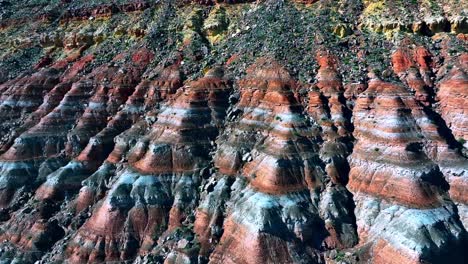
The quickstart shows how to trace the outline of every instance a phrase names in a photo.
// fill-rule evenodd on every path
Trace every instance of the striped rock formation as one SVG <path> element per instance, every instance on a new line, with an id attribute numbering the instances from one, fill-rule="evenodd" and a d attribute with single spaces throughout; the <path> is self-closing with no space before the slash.
<path id="1" fill-rule="evenodd" d="M 0 158 L 3 186 L 1 187 L 2 207 L 7 208 L 17 190 L 24 186 L 31 189 L 45 177 L 55 177 L 48 174 L 60 168 L 66 160 L 79 154 L 79 150 L 85 147 L 90 137 L 98 132 L 101 128 L 106 126 L 107 116 L 112 116 L 131 93 L 144 66 L 136 62 L 135 66 L 122 70 L 109 66 L 103 66 L 96 69 L 91 73 L 73 84 L 63 97 L 58 105 L 46 115 L 42 117 L 38 123 L 17 137 L 12 145 Z M 108 79 L 112 79 L 111 83 L 105 84 Z"/>
<path id="2" fill-rule="evenodd" d="M 466 143 L 468 129 L 466 123 L 467 110 L 466 105 L 468 86 L 466 69 L 468 60 L 468 56 L 465 54 L 456 60 L 453 69 L 449 70 L 442 80 L 440 81 L 436 97 L 439 103 L 438 110 L 441 116 L 446 123 L 454 138 L 454 144 L 458 143 L 466 149 L 468 143 Z M 468 198 L 466 190 L 468 190 L 468 165 L 466 159 L 454 159 L 453 156 L 442 155 L 440 158 L 441 162 L 441 168 L 446 176 L 450 186 L 449 192 L 451 197 L 457 204 L 459 210 L 459 214 L 466 228 L 468 225 Z"/>
<path id="3" fill-rule="evenodd" d="M 431 71 L 432 55 L 423 47 L 416 47 L 415 49 L 403 48 L 398 49 L 392 56 L 393 69 L 403 82 L 405 82 L 410 89 L 415 92 L 415 96 L 418 101 L 425 105 L 431 104 L 433 93 L 433 84 L 431 80 L 432 73 Z"/>
<path id="4" fill-rule="evenodd" d="M 241 93 L 240 101 L 229 117 L 233 120 L 217 141 L 218 149 L 215 155 L 215 165 L 219 171 L 210 180 L 205 187 L 204 197 L 198 209 L 195 230 L 200 238 L 202 254 L 206 254 L 214 250 L 210 258 L 210 263 L 270 263 L 278 261 L 285 263 L 304 261 L 314 262 L 320 259 L 316 253 L 325 237 L 328 237 L 326 245 L 332 247 L 355 244 L 356 238 L 353 234 L 353 226 L 348 220 L 352 219 L 348 197 L 344 188 L 333 185 L 325 175 L 322 162 L 319 157 L 316 141 L 316 133 L 302 113 L 302 108 L 293 94 L 294 82 L 286 71 L 279 65 L 269 60 L 260 60 L 248 70 L 248 76 L 239 82 Z M 338 222 L 330 216 L 334 214 L 343 216 Z M 226 208 L 228 215 L 224 217 L 221 208 Z M 332 195 L 340 198 L 331 200 Z M 335 206 L 340 209 L 331 210 Z"/>
<path id="5" fill-rule="evenodd" d="M 181 77 L 178 68 L 174 65 L 163 70 L 156 79 L 152 81 L 144 80 L 136 87 L 134 92 L 128 99 L 124 107 L 109 121 L 108 126 L 97 135 L 98 138 L 103 138 L 109 143 L 114 145 L 113 149 L 97 170 L 84 181 L 76 202 L 76 208 L 78 212 L 87 207 L 92 205 L 100 199 L 108 188 L 107 184 L 111 176 L 115 175 L 117 166 L 126 156 L 129 150 L 137 141 L 149 128 L 148 126 L 154 123 L 159 108 L 159 104 L 167 100 L 175 93 L 182 83 Z M 93 159 L 102 159 L 103 155 L 96 155 Z"/>
<path id="6" fill-rule="evenodd" d="M 386 263 L 467 263 L 468 158 L 467 132 L 468 2 L 453 0 L 416 1 L 284 0 L 126 0 L 111 1 L 65 0 L 58 1 L 0 0 L 0 263 L 162 263 L 169 264 L 244 263 L 328 263 L 333 264 Z"/>
<path id="7" fill-rule="evenodd" d="M 31 76 L 23 76 L 5 83 L 0 86 L 1 95 L 0 116 L 1 128 L 2 126 L 0 137 L 2 137 L 2 143 L 6 145 L 9 139 L 7 134 L 10 130 L 20 126 L 22 119 L 41 105 L 43 96 L 53 89 L 56 84 L 58 84 L 60 76 L 60 71 L 54 68 L 47 68 L 35 73 Z M 1 154 L 5 151 L 3 147 Z"/>
<path id="8" fill-rule="evenodd" d="M 440 82 L 438 88 L 437 97 L 440 104 L 439 109 L 442 117 L 447 123 L 447 125 L 451 130 L 454 136 L 457 140 L 462 141 L 464 146 L 467 147 L 468 137 L 468 127 L 466 118 L 468 114 L 467 103 L 468 81 L 468 77 L 466 69 L 468 65 L 468 55 L 466 54 L 459 57 L 458 61 L 455 61 L 453 67 Z"/>
<path id="9" fill-rule="evenodd" d="M 180 89 L 161 111 L 156 121 L 148 134 L 142 137 L 128 155 L 129 167 L 122 171 L 117 180 L 97 208 L 90 219 L 80 229 L 68 245 L 67 258 L 70 263 L 121 260 L 131 259 L 139 252 L 149 251 L 163 233 L 171 231 L 189 221 L 191 213 L 196 205 L 198 187 L 202 180 L 209 161 L 208 155 L 211 148 L 210 142 L 216 137 L 219 122 L 224 118 L 230 88 L 216 69 L 207 73 L 206 77 L 188 84 Z"/>
<path id="10" fill-rule="evenodd" d="M 374 78 L 370 81 L 368 89 L 358 97 L 354 111 L 355 134 L 357 141 L 352 154 L 349 158 L 351 167 L 348 187 L 354 195 L 356 217 L 361 244 L 368 242 L 372 244 L 371 252 L 374 263 L 421 263 L 421 261 L 443 261 L 436 258 L 459 260 L 463 258 L 463 246 L 466 241 L 466 232 L 455 210 L 455 206 L 448 198 L 448 185 L 437 165 L 426 152 L 424 144 L 432 138 L 427 138 L 421 124 L 426 122 L 420 114 L 421 108 L 411 93 L 401 86 L 384 82 Z M 444 242 L 440 243 L 440 236 L 444 237 Z"/>
<path id="11" fill-rule="evenodd" d="M 17 138 L 14 145 L 2 156 L 11 158 L 3 164 L 7 164 L 3 169 L 8 172 L 5 179 L 7 187 L 4 191 L 8 194 L 12 190 L 19 189 L 15 195 L 21 195 L 22 188 L 37 188 L 37 184 L 45 180 L 35 192 L 35 197 L 23 205 L 23 209 L 11 214 L 11 219 L 4 224 L 7 230 L 1 236 L 22 250 L 33 253 L 31 257 L 49 249 L 54 243 L 64 235 L 64 231 L 57 219 L 51 219 L 60 208 L 56 202 L 60 201 L 78 191 L 82 180 L 91 174 L 99 164 L 99 159 L 110 151 L 101 142 L 105 140 L 100 134 L 89 142 L 88 146 L 72 161 L 60 168 L 54 168 L 65 160 L 76 155 L 67 148 L 79 145 L 63 137 L 67 131 L 55 130 L 48 130 L 55 126 L 66 125 L 66 120 L 54 119 L 49 115 L 63 113 L 72 112 L 77 107 L 69 104 L 76 103 L 76 93 L 72 94 L 66 93 L 60 103 L 52 110 L 49 104 L 54 104 L 53 98 L 58 98 L 66 85 L 71 71 L 76 71 L 77 66 L 66 72 L 62 79 L 63 86 L 58 85 L 50 92 L 51 94 L 26 123 L 25 126 L 35 122 L 38 117 L 43 117 L 37 124 Z M 136 76 L 121 71 L 120 79 L 117 75 L 111 85 L 111 93 L 105 85 L 100 86 L 96 92 L 89 100 L 89 104 L 78 121 L 76 127 L 67 132 L 70 139 L 74 137 L 86 142 L 93 135 L 97 133 L 100 127 L 108 122 L 106 116 L 111 116 L 115 112 L 125 99 L 128 91 L 133 89 Z M 30 148 L 41 150 L 41 143 L 50 139 L 51 137 L 59 140 L 55 150 L 37 155 L 44 155 L 42 159 L 29 152 L 24 152 Z M 67 153 L 59 157 L 57 162 L 48 163 L 48 159 L 57 155 L 59 151 Z M 14 196 L 12 205 L 5 204 L 4 210 L 8 211 L 12 207 L 18 206 Z M 18 142 L 29 137 L 31 143 L 19 147 Z M 21 170 L 21 166 L 30 166 L 22 169 L 28 172 L 30 179 L 24 177 Z M 74 118 L 69 116 L 69 124 L 73 124 Z M 106 140 L 112 142 L 114 136 L 110 135 Z M 118 131 L 119 126 L 111 128 Z M 82 61 L 86 61 L 90 58 L 83 58 Z M 24 181 L 18 183 L 18 178 Z M 66 144 L 59 144 L 60 140 Z M 133 71 L 138 75 L 138 70 Z M 67 103 L 66 98 L 71 98 Z M 71 112 L 69 106 L 73 106 Z M 6 201 L 12 199 L 7 197 Z M 53 172 L 47 175 L 48 171 Z M 49 108 L 49 113 L 45 113 Z M 51 123 L 53 119 L 56 123 Z"/>

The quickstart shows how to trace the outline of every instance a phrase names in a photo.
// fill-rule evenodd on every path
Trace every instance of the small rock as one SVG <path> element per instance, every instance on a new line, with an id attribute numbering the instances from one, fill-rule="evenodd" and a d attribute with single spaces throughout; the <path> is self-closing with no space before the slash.
<path id="1" fill-rule="evenodd" d="M 245 153 L 242 157 L 242 161 L 246 161 L 248 162 L 252 160 L 251 154 L 249 153 Z"/>
<path id="2" fill-rule="evenodd" d="M 178 247 L 178 248 L 182 249 L 186 248 L 189 242 L 187 241 L 189 240 L 183 239 L 179 241 L 177 245 Z"/>

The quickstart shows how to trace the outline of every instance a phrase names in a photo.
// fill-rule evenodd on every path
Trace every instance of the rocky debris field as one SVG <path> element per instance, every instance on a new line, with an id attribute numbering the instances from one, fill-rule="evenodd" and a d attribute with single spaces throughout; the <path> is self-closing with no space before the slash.
<path id="1" fill-rule="evenodd" d="M 163 263 L 167 264 L 206 263 L 373 263 L 380 264 L 467 263 L 468 255 L 468 2 L 453 0 L 382 1 L 378 0 L 268 0 L 250 1 L 222 0 L 92 0 L 84 1 L 0 0 L 0 263 Z"/>

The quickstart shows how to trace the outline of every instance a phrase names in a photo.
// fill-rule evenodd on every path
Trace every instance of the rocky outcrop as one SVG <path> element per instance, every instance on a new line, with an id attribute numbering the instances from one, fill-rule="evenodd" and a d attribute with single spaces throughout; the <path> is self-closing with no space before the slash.
<path id="1" fill-rule="evenodd" d="M 448 73 L 440 83 L 437 95 L 440 105 L 439 107 L 441 115 L 451 130 L 456 139 L 460 141 L 467 148 L 468 134 L 468 129 L 466 120 L 467 116 L 467 110 L 466 105 L 468 86 L 468 77 L 466 71 L 468 63 L 468 56 L 465 54 L 459 58 L 459 62 L 455 64 L 453 68 Z"/>
<path id="2" fill-rule="evenodd" d="M 42 102 L 35 110 L 34 106 L 35 104 L 28 103 L 29 107 L 26 109 L 34 109 L 32 113 L 28 115 L 29 112 L 17 111 L 16 115 L 21 114 L 21 116 L 12 120 L 16 123 L 8 125 L 9 121 L 4 120 L 4 131 L 8 131 L 8 134 L 4 135 L 3 140 L 1 144 L 0 153 L 5 152 L 13 143 L 17 136 L 24 132 L 38 123 L 40 119 L 50 112 L 54 108 L 56 107 L 65 94 L 71 87 L 72 83 L 78 79 L 77 74 L 81 72 L 88 63 L 92 61 L 93 57 L 92 54 L 81 58 L 75 62 L 66 70 L 60 76 L 57 84 L 48 92 L 48 88 L 44 89 L 36 87 L 33 89 L 42 90 L 41 96 L 45 94 Z M 59 72 L 56 68 L 60 69 L 69 64 L 67 61 L 59 61 L 52 66 L 51 71 Z M 6 90 L 12 83 L 6 83 L 2 85 Z M 5 117 L 9 116 L 12 117 L 11 114 L 5 113 Z"/>
<path id="3" fill-rule="evenodd" d="M 106 126 L 107 118 L 112 116 L 131 93 L 145 65 L 140 65 L 138 60 L 134 66 L 118 70 L 111 66 L 105 66 L 98 68 L 87 76 L 72 84 L 71 89 L 67 91 L 57 106 L 51 111 L 41 118 L 39 122 L 16 138 L 11 147 L 1 156 L 3 185 L 2 192 L 2 206 L 7 208 L 17 190 L 24 186 L 32 187 L 41 182 L 43 177 L 48 177 L 49 181 L 57 184 L 66 179 L 68 185 L 74 185 L 61 170 L 69 171 L 76 167 L 74 163 L 70 165 L 72 169 L 66 168 L 56 171 L 57 175 L 47 175 L 63 165 L 69 158 L 78 155 L 80 150 L 85 147 L 89 139 L 101 129 Z M 51 96 L 54 100 L 57 92 L 60 96 L 61 86 L 51 92 Z M 42 187 L 38 196 L 49 196 Z M 112 79 L 111 83 L 105 84 L 108 79 Z M 77 116 L 79 120 L 75 126 Z M 78 177 L 78 185 L 80 181 Z"/>
<path id="4" fill-rule="evenodd" d="M 465 3 L 458 1 L 320 1 L 170 0 L 68 1 L 0 1 L 0 263 L 8 263 L 268 263 L 465 263 L 468 219 L 467 179 L 466 72 L 468 66 Z"/>
<path id="5" fill-rule="evenodd" d="M 96 137 L 101 140 L 106 142 L 105 148 L 109 149 L 110 145 L 114 145 L 113 149 L 107 157 L 103 164 L 88 178 L 84 182 L 76 202 L 76 208 L 78 212 L 92 205 L 100 199 L 108 188 L 107 184 L 111 176 L 115 175 L 118 163 L 124 160 L 131 146 L 145 133 L 148 128 L 156 119 L 160 103 L 170 98 L 182 84 L 180 73 L 176 65 L 174 65 L 163 70 L 156 79 L 152 81 L 144 80 L 136 87 L 134 92 L 128 99 L 125 105 L 108 124 Z M 86 155 L 87 160 L 98 161 L 107 155 L 97 153 L 90 157 L 87 153 L 87 149 L 92 150 L 92 144 L 79 156 Z"/>
<path id="6" fill-rule="evenodd" d="M 372 79 L 367 90 L 359 96 L 354 113 L 355 134 L 357 142 L 349 159 L 351 168 L 349 176 L 350 180 L 348 186 L 353 193 L 356 204 L 356 216 L 361 242 L 368 241 L 373 244 L 371 251 L 373 261 L 377 263 L 419 263 L 426 260 L 439 261 L 438 257 L 450 258 L 459 262 L 464 256 L 462 246 L 466 241 L 466 233 L 455 210 L 454 204 L 447 199 L 448 186 L 439 168 L 425 152 L 424 145 L 426 136 L 420 127 L 421 109 L 408 91 L 401 86 Z M 446 242 L 442 244 L 437 242 L 443 233 Z M 449 250 L 453 250 L 451 255 L 445 255 Z M 438 226 L 442 221 L 444 226 Z"/>
<path id="7" fill-rule="evenodd" d="M 68 247 L 68 260 L 73 263 L 118 260 L 125 260 L 145 251 L 149 251 L 160 235 L 182 225 L 184 221 L 189 221 L 191 212 L 196 205 L 197 191 L 204 174 L 204 169 L 209 163 L 208 154 L 211 148 L 210 141 L 214 139 L 218 130 L 217 125 L 223 119 L 230 88 L 217 70 L 209 71 L 206 77 L 182 87 L 161 111 L 157 120 L 147 135 L 140 139 L 128 156 L 129 166 L 120 173 L 117 181 L 92 216 L 77 233 Z"/>
<path id="8" fill-rule="evenodd" d="M 9 150 L 2 157 L 11 158 L 3 162 L 4 170 L 8 172 L 5 179 L 7 185 L 3 192 L 7 194 L 4 198 L 6 213 L 20 202 L 15 196 L 24 197 L 24 190 L 36 188 L 38 183 L 44 181 L 35 192 L 35 196 L 23 205 L 23 209 L 12 214 L 10 219 L 3 225 L 8 229 L 1 236 L 20 249 L 30 253 L 26 254 L 27 261 L 33 261 L 64 235 L 63 224 L 69 225 L 69 217 L 64 219 L 57 217 L 51 220 L 60 208 L 57 203 L 63 199 L 67 200 L 79 189 L 81 181 L 90 175 L 100 164 L 105 156 L 110 152 L 113 140 L 118 131 L 125 129 L 125 120 L 120 119 L 121 123 L 108 122 L 114 112 L 118 110 L 129 92 L 133 90 L 134 84 L 145 65 L 139 65 L 139 61 L 134 61 L 133 75 L 123 70 L 119 72 L 121 76 L 115 75 L 109 90 L 107 85 L 101 85 L 93 96 L 89 98 L 89 106 L 85 96 L 80 98 L 79 88 L 82 81 L 72 85 L 71 90 L 67 92 L 59 104 L 57 101 L 74 78 L 73 72 L 78 70 L 83 66 L 78 64 L 66 71 L 62 78 L 63 82 L 55 87 L 38 110 L 33 113 L 27 121 L 23 129 L 36 124 L 20 136 Z M 49 152 L 38 152 L 42 144 L 51 138 L 64 141 Z M 73 103 L 88 105 L 74 128 L 74 117 L 80 112 L 73 112 L 77 107 Z M 73 142 L 73 137 L 84 142 L 89 142 L 81 153 L 76 154 L 76 150 L 80 148 L 79 142 Z M 48 130 L 61 125 L 67 125 L 67 120 L 71 131 Z M 30 179 L 22 179 L 23 174 L 17 169 L 27 165 L 25 169 L 29 174 Z M 24 145 L 19 147 L 18 143 L 25 138 L 31 138 Z M 30 147 L 37 148 L 36 153 L 25 152 Z M 77 157 L 65 165 L 64 161 L 73 156 Z M 82 64 L 91 58 L 87 57 L 77 62 Z M 69 114 L 68 119 L 57 120 L 56 117 L 68 117 L 64 114 Z M 107 127 L 98 134 L 99 129 L 107 123 Z M 81 94 L 94 92 L 92 90 L 82 91 Z M 13 192 L 13 198 L 8 196 L 9 192 Z M 144 56 L 152 56 L 149 54 L 140 54 Z M 88 139 L 95 134 L 95 138 Z M 24 182 L 17 182 L 20 178 Z M 110 76 L 104 74 L 105 78 Z"/>
<path id="9" fill-rule="evenodd" d="M 428 36 L 432 36 L 442 32 L 466 33 L 468 29 L 466 17 L 458 12 L 457 8 L 446 5 L 441 2 L 405 2 L 397 3 L 385 1 L 374 1 L 364 3 L 364 9 L 361 15 L 361 27 L 365 27 L 376 32 L 383 33 L 388 37 L 400 32 L 408 32 L 420 35 Z"/>
<path id="10" fill-rule="evenodd" d="M 5 83 L 0 87 L 1 95 L 0 117 L 1 127 L 0 137 L 2 137 L 3 144 L 9 144 L 4 141 L 8 141 L 9 137 L 8 132 L 12 129 L 20 125 L 23 118 L 24 118 L 42 104 L 43 96 L 49 92 L 59 81 L 60 71 L 56 69 L 52 68 L 50 69 L 44 69 L 31 76 L 24 76 Z"/>
<path id="11" fill-rule="evenodd" d="M 335 195 L 342 197 L 345 190 L 333 186 L 325 175 L 316 144 L 316 133 L 303 114 L 301 107 L 293 93 L 295 83 L 284 69 L 276 63 L 269 60 L 260 60 L 248 70 L 248 76 L 239 82 L 241 94 L 240 101 L 229 117 L 232 121 L 217 141 L 218 149 L 215 155 L 215 166 L 219 172 L 213 176 L 205 187 L 204 197 L 198 210 L 195 225 L 195 231 L 199 236 L 203 255 L 214 249 L 210 257 L 210 263 L 297 262 L 301 259 L 313 262 L 320 260 L 316 252 L 325 236 L 330 236 L 326 243 L 329 247 L 338 247 L 355 243 L 352 224 L 346 220 L 348 204 L 344 202 L 342 211 L 338 212 L 331 209 L 338 200 L 330 201 L 330 196 Z M 345 214 L 339 221 L 334 221 L 330 213 Z M 224 207 L 227 212 L 226 218 L 222 212 Z M 320 217 L 325 218 L 325 222 Z"/>
<path id="12" fill-rule="evenodd" d="M 140 79 L 141 72 L 153 55 L 146 50 L 140 50 L 132 56 L 134 65 L 119 70 L 115 76 L 111 76 L 112 80 L 109 85 L 105 84 L 97 87 L 97 91 L 89 101 L 88 106 L 74 128 L 67 134 L 67 142 L 64 150 L 67 156 L 76 158 L 63 167 L 60 168 L 47 176 L 46 182 L 42 184 L 38 191 L 36 192 L 36 196 L 41 199 L 52 199 L 58 196 L 63 196 L 63 193 L 70 191 L 76 191 L 81 185 L 81 181 L 85 179 L 101 165 L 102 159 L 108 155 L 112 149 L 113 145 L 113 138 L 130 127 L 132 116 L 127 114 L 128 108 L 120 110 L 122 105 L 126 105 L 132 108 L 133 99 L 142 93 L 141 86 L 136 87 Z M 145 57 L 143 61 L 139 60 L 138 57 Z M 135 97 L 128 97 L 133 94 Z M 127 100 L 128 104 L 124 104 Z"/>
<path id="13" fill-rule="evenodd" d="M 465 101 L 467 100 L 466 93 L 468 89 L 467 77 L 465 69 L 467 65 L 468 58 L 466 54 L 460 57 L 454 68 L 448 71 L 447 75 L 443 78 L 439 84 L 437 95 L 437 99 L 439 103 L 438 109 L 443 119 L 446 123 L 458 144 L 462 146 L 466 149 L 467 145 L 466 141 L 467 137 L 466 116 L 467 111 Z M 459 210 L 459 214 L 466 228 L 468 225 L 468 204 L 466 194 L 466 190 L 468 186 L 467 164 L 466 159 L 455 157 L 452 155 L 449 159 L 445 158 L 441 158 L 441 167 L 450 185 L 449 193 L 451 197 L 457 204 Z"/>
<path id="14" fill-rule="evenodd" d="M 130 3 L 119 4 L 104 4 L 89 8 L 70 9 L 61 16 L 60 19 L 62 23 L 67 22 L 71 20 L 85 20 L 91 17 L 96 18 L 109 17 L 118 13 L 125 13 L 129 12 L 142 11 L 150 7 L 151 5 L 149 1 L 130 1 Z"/>
<path id="15" fill-rule="evenodd" d="M 430 53 L 423 47 L 418 47 L 412 51 L 406 48 L 401 48 L 394 53 L 393 52 L 392 58 L 393 70 L 400 78 L 415 94 L 416 99 L 423 104 L 427 106 L 432 102 L 434 93 L 432 89 L 433 85 L 431 78 L 433 74 L 430 69 L 431 69 L 432 58 Z"/>

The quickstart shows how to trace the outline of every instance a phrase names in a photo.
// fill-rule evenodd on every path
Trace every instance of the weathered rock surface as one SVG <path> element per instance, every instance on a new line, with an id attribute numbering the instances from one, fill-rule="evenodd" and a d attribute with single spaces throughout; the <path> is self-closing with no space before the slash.
<path id="1" fill-rule="evenodd" d="M 207 73 L 206 77 L 188 84 L 180 89 L 157 116 L 157 120 L 148 133 L 139 140 L 128 156 L 129 167 L 119 173 L 118 178 L 102 202 L 95 210 L 92 217 L 87 221 L 68 245 L 67 252 L 69 262 L 73 263 L 120 260 L 126 260 L 135 256 L 137 252 L 148 252 L 157 241 L 158 237 L 179 227 L 189 218 L 194 209 L 198 194 L 197 189 L 201 182 L 208 161 L 207 157 L 211 148 L 210 141 L 214 139 L 218 130 L 217 125 L 224 117 L 230 88 L 216 69 Z M 95 245 L 90 247 L 82 245 Z"/>
<path id="2" fill-rule="evenodd" d="M 227 203 L 227 215 L 224 221 L 224 231 L 217 246 L 210 258 L 210 263 L 232 263 L 313 262 L 320 261 L 317 251 L 326 236 L 325 247 L 349 247 L 357 242 L 352 221 L 353 213 L 349 205 L 350 198 L 345 189 L 331 183 L 324 171 L 324 165 L 320 159 L 316 142 L 318 135 L 302 113 L 302 108 L 293 93 L 295 83 L 286 71 L 274 62 L 266 60 L 260 60 L 249 69 L 247 77 L 240 81 L 241 100 L 234 112 L 241 114 L 227 128 L 218 140 L 218 151 L 215 155 L 215 166 L 219 168 L 219 174 L 213 177 L 222 179 L 214 186 L 214 192 L 208 193 L 197 214 L 195 229 L 203 240 L 218 240 L 219 236 L 214 229 L 220 230 L 218 206 L 212 207 L 209 201 L 213 200 L 223 204 L 226 194 L 217 190 L 222 190 L 231 181 L 230 191 L 231 196 Z M 211 222 L 211 227 L 209 232 L 205 231 Z M 333 214 L 342 216 L 334 219 Z"/>
<path id="3" fill-rule="evenodd" d="M 353 193 L 356 204 L 356 218 L 362 244 L 368 241 L 374 243 L 372 253 L 374 261 L 378 263 L 418 263 L 423 260 L 441 261 L 436 258 L 454 259 L 456 261 L 464 256 L 463 246 L 466 242 L 466 233 L 452 202 L 448 200 L 448 185 L 436 163 L 431 159 L 424 144 L 430 144 L 429 130 L 424 130 L 424 122 L 429 122 L 411 93 L 401 86 L 384 82 L 377 79 L 371 79 L 368 89 L 359 96 L 353 115 L 357 142 L 350 157 L 350 180 L 348 186 Z M 447 240 L 443 243 L 434 243 L 442 232 Z M 445 255 L 449 248 L 454 251 L 449 255 Z M 466 173 L 466 168 L 462 168 L 462 173 Z M 444 222 L 443 226 L 437 225 Z M 467 164 L 463 161 L 462 166 Z"/>
<path id="4" fill-rule="evenodd" d="M 0 263 L 247 263 L 467 263 L 468 233 L 468 95 L 467 4 L 463 1 L 424 1 L 272 0 L 260 1 L 212 0 L 24 1 L 0 1 Z"/>

